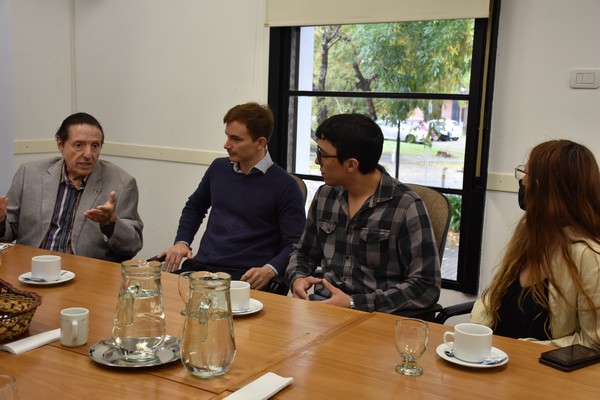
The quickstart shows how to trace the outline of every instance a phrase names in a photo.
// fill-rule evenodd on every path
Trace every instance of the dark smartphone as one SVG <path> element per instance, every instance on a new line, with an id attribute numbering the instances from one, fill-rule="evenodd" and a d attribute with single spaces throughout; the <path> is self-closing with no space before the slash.
<path id="1" fill-rule="evenodd" d="M 326 300 L 329 298 L 316 294 L 309 294 L 309 296 L 308 296 L 310 301 L 321 301 Z"/>
<path id="2" fill-rule="evenodd" d="M 577 344 L 541 353 L 539 360 L 540 363 L 568 372 L 600 362 L 600 353 L 582 345 Z"/>

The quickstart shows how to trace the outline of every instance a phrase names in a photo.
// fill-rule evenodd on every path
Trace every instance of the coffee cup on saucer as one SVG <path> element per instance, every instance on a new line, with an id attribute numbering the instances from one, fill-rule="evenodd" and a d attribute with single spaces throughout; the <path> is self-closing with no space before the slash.
<path id="1" fill-rule="evenodd" d="M 32 257 L 31 266 L 31 276 L 35 278 L 42 279 L 49 281 L 55 281 L 60 279 L 61 273 L 61 257 L 56 255 L 41 255 Z"/>
<path id="2" fill-rule="evenodd" d="M 445 332 L 443 338 L 446 345 L 452 349 L 454 357 L 466 362 L 479 363 L 490 358 L 492 349 L 492 340 L 493 332 L 491 328 L 483 325 L 471 323 L 460 323 L 455 326 L 453 332 L 449 331 Z"/>
<path id="3" fill-rule="evenodd" d="M 230 295 L 232 312 L 240 312 L 248 310 L 250 307 L 250 283 L 243 281 L 231 281 L 230 286 Z"/>

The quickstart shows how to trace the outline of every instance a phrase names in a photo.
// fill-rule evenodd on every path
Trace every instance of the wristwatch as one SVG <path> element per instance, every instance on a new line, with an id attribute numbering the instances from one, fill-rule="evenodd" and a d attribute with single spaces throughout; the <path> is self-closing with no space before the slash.
<path id="1" fill-rule="evenodd" d="M 356 308 L 355 305 L 354 301 L 351 295 L 349 298 L 349 307 L 350 309 L 354 309 Z"/>

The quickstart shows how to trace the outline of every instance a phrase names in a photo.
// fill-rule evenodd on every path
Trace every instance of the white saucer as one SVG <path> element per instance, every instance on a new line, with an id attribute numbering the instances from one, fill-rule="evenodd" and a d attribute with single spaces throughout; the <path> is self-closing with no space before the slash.
<path id="1" fill-rule="evenodd" d="M 255 313 L 263 309 L 263 304 L 259 301 L 255 299 L 250 299 L 249 305 L 249 309 L 247 309 L 239 311 L 232 311 L 232 314 L 235 316 L 247 315 Z"/>
<path id="2" fill-rule="evenodd" d="M 492 368 L 504 365 L 508 362 L 508 355 L 501 350 L 494 347 L 492 347 L 492 357 L 505 358 L 504 360 L 495 364 L 487 364 L 475 363 L 463 361 L 455 357 L 448 356 L 445 352 L 450 348 L 444 343 L 442 343 L 436 348 L 436 352 L 438 356 L 447 361 L 459 365 L 474 368 Z"/>
<path id="3" fill-rule="evenodd" d="M 53 285 L 63 283 L 71 280 L 76 276 L 72 271 L 62 270 L 60 278 L 58 280 L 38 282 L 36 281 L 30 280 L 32 277 L 31 272 L 28 272 L 21 275 L 18 278 L 20 282 L 33 285 Z"/>

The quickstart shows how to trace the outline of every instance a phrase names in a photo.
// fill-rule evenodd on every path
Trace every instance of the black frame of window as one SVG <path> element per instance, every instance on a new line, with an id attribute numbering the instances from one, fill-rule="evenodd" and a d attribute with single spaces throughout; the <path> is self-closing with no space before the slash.
<path id="1" fill-rule="evenodd" d="M 467 121 L 463 184 L 462 189 L 433 187 L 444 194 L 454 194 L 462 196 L 460 239 L 456 281 L 443 279 L 442 288 L 455 290 L 470 294 L 477 294 L 479 281 L 484 214 L 490 137 L 490 131 L 498 20 L 500 8 L 500 0 L 495 0 L 490 19 L 475 19 L 471 76 L 469 94 L 344 92 L 316 91 L 300 91 L 294 89 L 298 70 L 292 70 L 293 60 L 297 60 L 298 54 L 299 27 L 270 28 L 269 81 L 268 100 L 275 117 L 275 132 L 269 144 L 269 151 L 274 161 L 285 169 L 294 164 L 295 149 L 294 142 L 288 137 L 296 132 L 293 117 L 295 113 L 295 102 L 290 102 L 290 98 L 296 96 L 360 97 L 400 99 L 465 100 L 469 102 L 469 111 Z M 303 179 L 319 181 L 321 177 L 299 174 Z"/>

